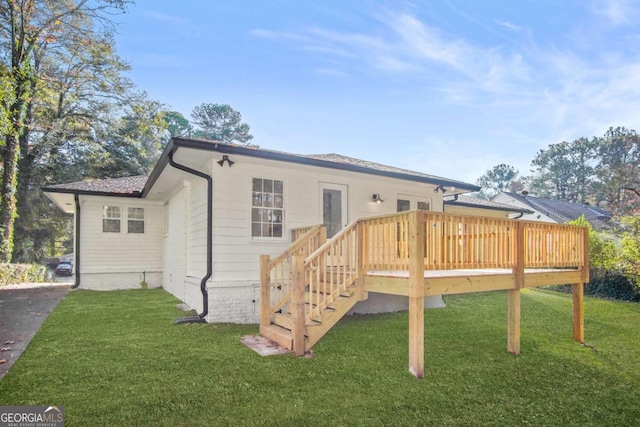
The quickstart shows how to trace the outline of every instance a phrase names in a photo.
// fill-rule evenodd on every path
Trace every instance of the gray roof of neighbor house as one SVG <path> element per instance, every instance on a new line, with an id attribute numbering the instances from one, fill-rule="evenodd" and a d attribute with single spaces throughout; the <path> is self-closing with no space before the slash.
<path id="1" fill-rule="evenodd" d="M 64 184 L 51 185 L 43 188 L 43 191 L 54 192 L 104 195 L 108 195 L 124 197 L 140 197 L 147 181 L 149 177 L 142 175 L 126 177 L 90 180 Z"/>
<path id="2" fill-rule="evenodd" d="M 517 213 L 533 214 L 534 211 L 505 204 L 492 201 L 464 195 L 458 195 L 453 199 L 444 199 L 444 205 L 462 206 L 467 207 L 489 209 Z"/>
<path id="3" fill-rule="evenodd" d="M 556 200 L 531 196 L 529 195 L 523 196 L 519 194 L 510 192 L 504 193 L 529 206 L 533 209 L 549 217 L 558 223 L 565 223 L 576 219 L 584 215 L 585 219 L 589 221 L 594 228 L 600 230 L 606 230 L 611 228 L 610 222 L 612 214 L 600 208 L 561 200 Z"/>
<path id="4" fill-rule="evenodd" d="M 466 191 L 478 191 L 480 188 L 472 184 L 431 175 L 349 157 L 336 154 L 310 155 L 301 155 L 252 147 L 206 140 L 178 138 L 173 138 L 168 144 L 149 177 L 141 176 L 122 178 L 95 180 L 48 186 L 43 188 L 44 192 L 49 192 L 108 195 L 117 196 L 144 197 L 168 163 L 168 154 L 182 148 L 186 148 L 247 156 L 308 165 L 370 174 L 451 187 Z"/>

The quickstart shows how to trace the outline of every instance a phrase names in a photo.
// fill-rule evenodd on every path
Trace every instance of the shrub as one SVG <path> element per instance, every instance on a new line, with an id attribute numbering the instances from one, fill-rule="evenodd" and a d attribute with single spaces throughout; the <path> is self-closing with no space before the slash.
<path id="1" fill-rule="evenodd" d="M 18 264 L 0 263 L 0 286 L 16 283 L 40 283 L 45 281 L 46 268 L 47 267 L 35 264 Z"/>
<path id="2" fill-rule="evenodd" d="M 627 227 L 618 238 L 621 244 L 617 244 L 614 236 L 595 231 L 583 216 L 571 222 L 571 224 L 587 226 L 589 230 L 590 260 L 590 281 L 585 287 L 585 294 L 599 297 L 630 301 L 640 301 L 640 239 L 640 218 L 623 218 L 622 222 Z M 564 287 L 557 290 L 566 291 Z"/>
<path id="3" fill-rule="evenodd" d="M 607 271 L 602 274 L 596 274 L 592 276 L 590 281 L 585 287 L 585 294 L 603 298 L 609 298 L 627 301 L 640 301 L 640 290 L 633 278 L 621 271 Z"/>

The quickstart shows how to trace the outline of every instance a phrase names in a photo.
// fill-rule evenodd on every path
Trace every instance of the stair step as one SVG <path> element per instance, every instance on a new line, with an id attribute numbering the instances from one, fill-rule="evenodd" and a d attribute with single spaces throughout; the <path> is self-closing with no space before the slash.
<path id="1" fill-rule="evenodd" d="M 288 330 L 293 330 L 293 320 L 291 314 L 285 314 L 277 313 L 273 315 L 273 324 L 277 325 Z M 306 321 L 305 326 L 315 326 L 321 323 L 320 319 L 312 319 Z M 304 315 L 308 314 L 308 309 L 307 311 Z"/>
<path id="2" fill-rule="evenodd" d="M 291 350 L 293 349 L 293 336 L 290 330 L 286 329 L 274 324 L 266 326 L 260 326 L 260 334 L 270 340 L 275 342 L 281 346 Z"/>
<path id="3" fill-rule="evenodd" d="M 311 293 L 315 295 L 317 294 L 330 296 L 334 292 L 328 291 L 326 292 L 322 290 L 323 286 L 322 282 L 314 284 L 314 291 Z M 349 297 L 354 295 L 355 291 L 354 286 L 349 286 L 346 291 L 340 292 L 340 296 Z M 329 289 L 335 285 L 327 283 L 325 289 Z M 308 290 L 305 294 L 309 294 Z"/>

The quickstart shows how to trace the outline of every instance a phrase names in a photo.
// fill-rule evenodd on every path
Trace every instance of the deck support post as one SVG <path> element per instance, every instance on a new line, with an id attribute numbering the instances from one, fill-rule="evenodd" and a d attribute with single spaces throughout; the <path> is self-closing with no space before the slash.
<path id="1" fill-rule="evenodd" d="M 584 305 L 583 301 L 584 289 L 584 284 L 582 283 L 572 284 L 573 313 L 573 336 L 574 340 L 584 344 Z"/>
<path id="2" fill-rule="evenodd" d="M 424 378 L 424 242 L 424 228 L 422 224 L 424 221 L 424 214 L 418 211 L 412 211 L 409 215 L 409 334 L 409 371 L 417 378 Z"/>
<path id="3" fill-rule="evenodd" d="M 521 222 L 516 222 L 515 226 L 514 251 L 514 264 L 513 268 L 514 280 L 514 289 L 507 290 L 508 298 L 508 315 L 507 338 L 507 351 L 515 355 L 520 354 L 520 334 L 521 312 L 521 290 L 524 286 L 525 270 L 525 237 L 524 232 L 525 228 L 525 224 Z"/>
<path id="4" fill-rule="evenodd" d="M 269 326 L 271 321 L 270 310 L 271 310 L 270 303 L 270 256 L 268 255 L 261 255 L 260 258 L 260 326 Z"/>
<path id="5" fill-rule="evenodd" d="M 305 289 L 304 260 L 304 256 L 292 256 L 293 272 L 293 287 L 291 308 L 293 324 L 292 337 L 293 335 L 293 351 L 296 356 L 303 356 L 305 353 L 305 341 L 304 337 L 305 327 L 304 297 Z"/>
<path id="6" fill-rule="evenodd" d="M 572 285 L 573 315 L 573 339 L 583 344 L 585 343 L 584 332 L 584 285 L 590 281 L 589 239 L 589 230 L 586 226 L 583 231 L 583 257 L 581 269 L 582 273 L 582 283 L 577 283 Z"/>
<path id="7" fill-rule="evenodd" d="M 507 330 L 508 338 L 508 352 L 518 356 L 520 352 L 520 289 L 511 289 L 507 291 L 508 297 L 508 332 Z"/>

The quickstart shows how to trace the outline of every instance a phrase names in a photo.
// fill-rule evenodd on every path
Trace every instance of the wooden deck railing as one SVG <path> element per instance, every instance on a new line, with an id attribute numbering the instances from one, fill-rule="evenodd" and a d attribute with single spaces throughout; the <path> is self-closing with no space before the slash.
<path id="1" fill-rule="evenodd" d="M 273 259 L 266 255 L 261 255 L 261 325 L 268 325 L 272 314 L 278 311 L 290 301 L 293 287 L 292 268 L 292 256 L 300 256 L 305 257 L 314 252 L 326 242 L 326 227 L 318 225 L 308 227 L 304 227 L 305 232 L 298 235 L 289 248 L 284 252 Z M 295 231 L 304 230 L 300 228 Z M 292 238 L 294 234 L 292 230 Z"/>
<path id="2" fill-rule="evenodd" d="M 546 267 L 583 267 L 586 256 L 585 228 L 576 226 L 534 222 L 523 222 L 525 247 L 524 249 L 525 267 L 535 268 Z"/>
<path id="3" fill-rule="evenodd" d="M 263 255 L 261 261 L 262 289 L 261 322 L 268 322 L 272 314 L 280 310 L 291 301 L 293 279 L 291 261 L 292 255 L 305 257 L 305 286 L 309 292 L 311 307 L 307 314 L 307 320 L 317 317 L 322 310 L 332 303 L 333 298 L 357 280 L 363 272 L 371 270 L 409 270 L 410 215 L 415 212 L 404 212 L 359 220 L 326 242 L 326 228 L 319 225 L 304 227 L 292 230 L 293 243 L 285 252 L 273 259 Z M 524 268 L 584 268 L 586 261 L 585 228 L 577 226 L 419 211 L 416 221 L 421 230 L 425 270 L 483 269 L 492 268 L 515 268 L 518 250 L 522 251 Z M 524 248 L 516 247 L 520 240 Z"/>
<path id="4" fill-rule="evenodd" d="M 584 260 L 584 228 L 576 226 L 448 214 L 432 212 L 420 212 L 419 226 L 422 227 L 423 237 L 424 269 L 431 270 L 505 268 L 512 268 L 515 260 L 517 238 L 516 233 L 523 233 L 522 240 L 524 245 L 525 267 L 534 268 L 557 267 L 582 267 Z M 399 214 L 363 219 L 365 239 L 365 270 L 407 270 L 409 266 L 409 212 Z"/>
<path id="5" fill-rule="evenodd" d="M 356 222 L 336 235 L 313 253 L 307 257 L 304 263 L 305 269 L 305 282 L 308 287 L 309 301 L 310 305 L 305 321 L 321 320 L 321 312 L 332 304 L 341 294 L 347 292 L 347 288 L 353 284 L 357 277 L 356 265 L 357 265 L 358 242 L 357 237 L 358 223 Z"/>
<path id="6" fill-rule="evenodd" d="M 322 225 L 312 225 L 310 226 L 306 226 L 302 227 L 294 228 L 290 230 L 291 236 L 291 242 L 294 243 L 308 232 L 321 226 Z"/>

